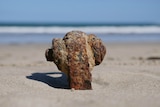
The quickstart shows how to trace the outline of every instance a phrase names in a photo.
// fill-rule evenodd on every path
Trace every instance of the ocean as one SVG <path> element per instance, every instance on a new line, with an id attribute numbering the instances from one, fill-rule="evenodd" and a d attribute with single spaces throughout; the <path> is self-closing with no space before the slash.
<path id="1" fill-rule="evenodd" d="M 160 25 L 156 24 L 23 24 L 15 24 L 11 23 L 13 24 L 0 24 L 0 44 L 14 44 L 33 43 L 51 43 L 52 39 L 55 38 L 61 38 L 68 32 L 74 30 L 78 30 L 88 33 L 86 34 L 91 34 L 91 33 L 95 34 L 105 42 L 160 42 Z"/>

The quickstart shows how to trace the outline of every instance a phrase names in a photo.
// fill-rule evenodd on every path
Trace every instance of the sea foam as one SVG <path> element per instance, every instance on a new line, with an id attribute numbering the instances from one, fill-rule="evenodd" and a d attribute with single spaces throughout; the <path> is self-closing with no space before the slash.
<path id="1" fill-rule="evenodd" d="M 133 33 L 138 34 L 160 34 L 160 26 L 93 26 L 77 27 L 70 27 L 48 26 L 37 26 L 32 27 L 26 26 L 28 27 L 22 26 L 1 26 L 0 29 L 0 33 L 21 33 L 26 34 L 31 33 L 35 34 L 33 33 L 40 34 L 38 33 L 42 34 L 45 33 L 49 34 L 58 33 L 64 33 L 74 30 L 80 30 L 87 33 L 98 33 L 115 34 L 135 34 Z"/>

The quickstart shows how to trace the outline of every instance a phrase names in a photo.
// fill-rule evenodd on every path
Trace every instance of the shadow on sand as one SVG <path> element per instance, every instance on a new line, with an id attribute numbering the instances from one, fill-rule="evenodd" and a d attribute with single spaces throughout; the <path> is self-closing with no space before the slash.
<path id="1" fill-rule="evenodd" d="M 30 76 L 26 76 L 26 78 L 42 82 L 47 84 L 52 87 L 57 88 L 66 89 L 70 89 L 69 86 L 67 79 L 67 77 L 64 73 L 58 72 L 50 72 L 46 73 L 34 73 Z"/>

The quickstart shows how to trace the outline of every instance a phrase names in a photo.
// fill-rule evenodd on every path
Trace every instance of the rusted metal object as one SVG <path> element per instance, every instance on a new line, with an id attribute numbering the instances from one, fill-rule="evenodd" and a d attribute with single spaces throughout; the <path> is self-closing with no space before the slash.
<path id="1" fill-rule="evenodd" d="M 52 47 L 49 49 L 47 49 L 45 54 L 47 61 L 53 61 L 57 66 L 59 70 L 65 73 L 68 77 L 70 88 L 75 88 L 73 89 L 79 90 L 92 89 L 91 83 L 92 79 L 91 70 L 92 70 L 94 66 L 98 65 L 102 62 L 104 57 L 106 53 L 106 49 L 101 40 L 96 37 L 96 36 L 92 34 L 88 35 L 86 33 L 79 31 L 71 31 L 66 34 L 63 39 L 53 39 L 52 43 Z"/>

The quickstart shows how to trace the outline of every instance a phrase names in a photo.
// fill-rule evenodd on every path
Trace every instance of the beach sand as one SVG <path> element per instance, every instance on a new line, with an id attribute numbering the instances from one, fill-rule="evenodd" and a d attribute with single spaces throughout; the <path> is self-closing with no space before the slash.
<path id="1" fill-rule="evenodd" d="M 94 67 L 92 74 L 93 79 L 92 84 L 93 90 L 73 90 L 67 89 L 68 85 L 67 80 L 65 75 L 60 72 L 57 68 L 54 63 L 45 61 L 45 50 L 51 46 L 51 44 L 1 44 L 0 47 L 0 107 L 160 107 L 160 59 L 157 57 L 160 57 L 160 43 L 106 43 L 107 50 L 107 54 L 104 60 L 101 65 Z"/>

